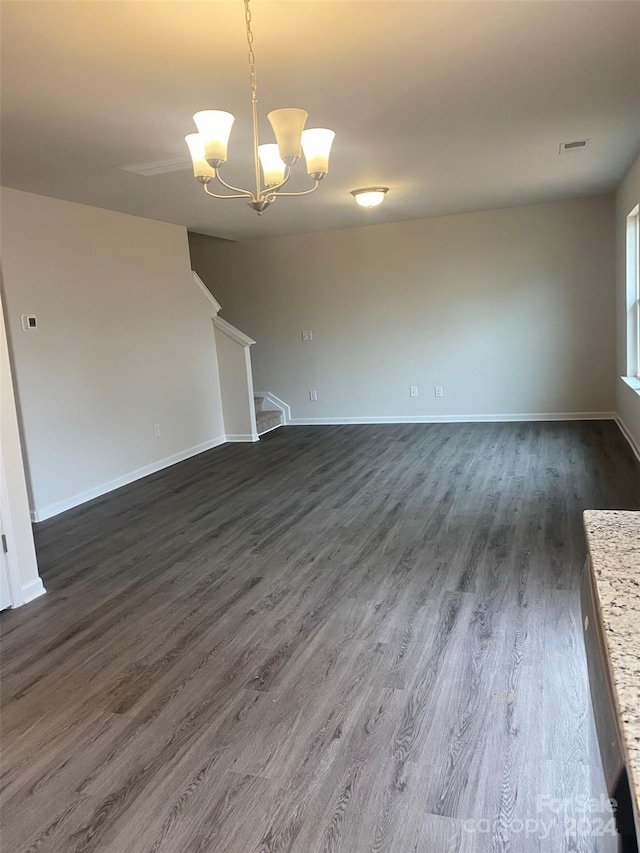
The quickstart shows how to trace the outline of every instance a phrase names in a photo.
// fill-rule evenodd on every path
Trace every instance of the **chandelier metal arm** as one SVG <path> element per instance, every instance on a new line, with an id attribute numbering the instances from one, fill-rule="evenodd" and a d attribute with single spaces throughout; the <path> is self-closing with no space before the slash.
<path id="1" fill-rule="evenodd" d="M 240 188 L 230 184 L 225 181 L 220 175 L 219 171 L 216 169 L 216 179 L 226 188 L 233 191 L 242 194 L 238 197 L 248 197 L 256 200 L 254 195 L 251 191 Z"/>
<path id="2" fill-rule="evenodd" d="M 215 198 L 222 199 L 245 198 L 253 198 L 252 194 L 247 191 L 243 191 L 239 194 L 225 195 L 218 194 L 210 191 L 207 184 L 203 184 L 203 188 L 205 193 L 210 196 Z"/>
<path id="3" fill-rule="evenodd" d="M 251 192 L 227 183 L 221 176 L 218 170 L 216 170 L 216 178 L 224 187 L 241 195 L 226 196 L 219 196 L 207 190 L 208 194 L 214 197 L 223 198 L 248 198 L 253 201 L 257 202 L 269 199 L 275 199 L 278 195 L 282 195 L 277 191 L 286 184 L 291 176 L 291 167 L 287 166 L 284 180 L 272 187 L 262 190 L 259 185 L 257 195 Z"/>
<path id="4" fill-rule="evenodd" d="M 319 185 L 319 180 L 314 180 L 314 186 L 307 190 L 294 192 L 278 192 L 270 194 L 266 197 L 273 195 L 274 199 L 280 197 L 286 197 L 303 196 L 311 193 L 315 191 Z"/>

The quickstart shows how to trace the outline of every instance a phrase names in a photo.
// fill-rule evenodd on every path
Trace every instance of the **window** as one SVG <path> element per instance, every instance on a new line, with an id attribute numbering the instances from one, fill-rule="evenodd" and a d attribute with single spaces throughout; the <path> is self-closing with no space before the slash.
<path id="1" fill-rule="evenodd" d="M 636 205 L 627 218 L 626 274 L 627 278 L 627 378 L 634 388 L 640 391 L 640 205 Z"/>

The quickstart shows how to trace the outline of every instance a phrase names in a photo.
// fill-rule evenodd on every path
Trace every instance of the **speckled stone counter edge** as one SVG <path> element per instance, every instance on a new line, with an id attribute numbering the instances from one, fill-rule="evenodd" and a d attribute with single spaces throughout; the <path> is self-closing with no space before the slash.
<path id="1" fill-rule="evenodd" d="M 626 754 L 626 763 L 633 799 L 636 827 L 640 834 L 640 516 L 640 512 L 588 510 L 584 512 L 584 523 L 590 559 L 590 567 L 595 583 L 614 695 L 616 701 L 621 734 Z"/>

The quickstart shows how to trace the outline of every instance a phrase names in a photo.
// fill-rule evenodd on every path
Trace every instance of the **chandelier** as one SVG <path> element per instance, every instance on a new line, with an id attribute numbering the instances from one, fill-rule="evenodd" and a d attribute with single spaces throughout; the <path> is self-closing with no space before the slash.
<path id="1" fill-rule="evenodd" d="M 253 149 L 255 180 L 255 191 L 239 188 L 228 183 L 220 176 L 220 169 L 226 161 L 229 136 L 235 118 L 231 113 L 219 110 L 207 110 L 198 112 L 193 116 L 198 132 L 185 136 L 193 163 L 194 175 L 201 183 L 206 194 L 214 198 L 223 199 L 245 198 L 252 209 L 259 215 L 279 197 L 308 195 L 315 190 L 328 171 L 329 154 L 335 133 L 327 128 L 303 129 L 308 115 L 305 110 L 293 108 L 277 109 L 267 114 L 276 138 L 276 143 L 258 144 L 257 83 L 249 0 L 244 0 L 246 32 L 250 77 L 253 131 Z M 281 191 L 291 176 L 293 166 L 304 154 L 307 172 L 314 184 L 311 188 L 296 192 Z M 215 179 L 232 194 L 219 194 L 211 191 L 210 186 Z"/>

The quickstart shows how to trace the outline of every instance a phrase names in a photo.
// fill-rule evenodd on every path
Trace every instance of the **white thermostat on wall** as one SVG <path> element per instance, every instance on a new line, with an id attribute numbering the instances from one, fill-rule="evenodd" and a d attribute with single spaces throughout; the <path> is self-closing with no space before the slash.
<path id="1" fill-rule="evenodd" d="M 21 316 L 22 326 L 23 330 L 28 331 L 37 329 L 37 321 L 35 316 L 23 314 Z"/>

